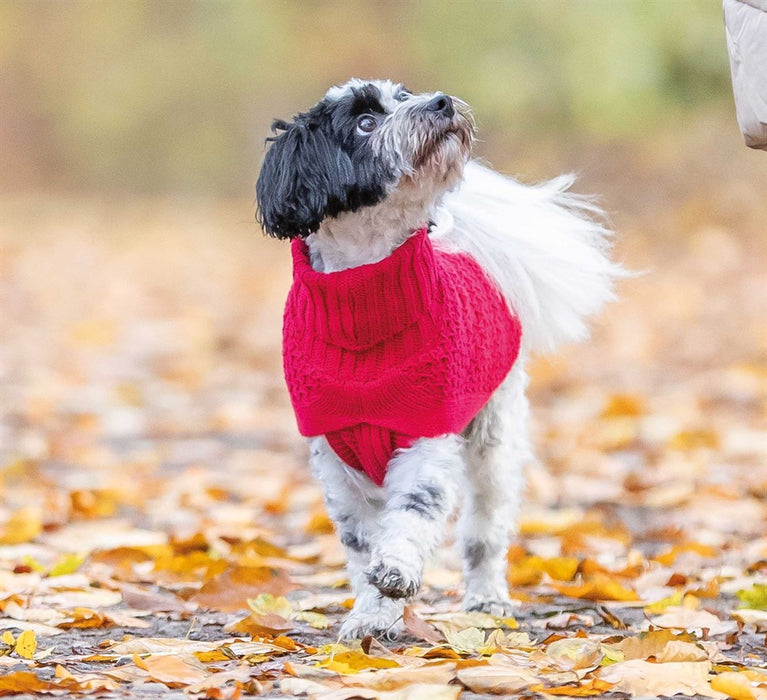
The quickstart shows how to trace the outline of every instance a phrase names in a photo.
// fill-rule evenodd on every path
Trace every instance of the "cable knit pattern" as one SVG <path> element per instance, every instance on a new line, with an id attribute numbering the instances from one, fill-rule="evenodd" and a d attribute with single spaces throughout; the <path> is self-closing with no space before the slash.
<path id="1" fill-rule="evenodd" d="M 381 262 L 331 273 L 313 271 L 305 241 L 297 239 L 292 244 L 294 277 L 285 308 L 283 335 L 283 355 L 285 375 L 300 433 L 305 436 L 325 435 L 334 451 L 350 466 L 363 471 L 377 484 L 382 485 L 388 463 L 394 450 L 410 446 L 417 438 L 462 432 L 507 375 L 519 352 L 521 329 L 519 321 L 509 310 L 501 294 L 476 261 L 466 254 L 435 250 L 425 228 L 419 230 Z"/>

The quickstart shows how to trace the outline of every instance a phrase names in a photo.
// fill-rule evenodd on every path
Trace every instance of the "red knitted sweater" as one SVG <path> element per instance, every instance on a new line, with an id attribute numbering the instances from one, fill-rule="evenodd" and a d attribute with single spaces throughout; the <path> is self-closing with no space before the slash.
<path id="1" fill-rule="evenodd" d="M 294 275 L 284 314 L 283 353 L 285 375 L 300 433 L 305 436 L 325 435 L 333 450 L 351 467 L 364 471 L 376 484 L 381 485 L 393 450 L 410 446 L 417 438 L 462 432 L 509 372 L 518 354 L 522 328 L 517 318 L 511 314 L 501 294 L 476 261 L 468 255 L 435 250 L 425 228 L 417 231 L 388 257 L 379 262 L 328 274 L 312 270 L 305 242 L 296 238 L 292 245 Z"/>

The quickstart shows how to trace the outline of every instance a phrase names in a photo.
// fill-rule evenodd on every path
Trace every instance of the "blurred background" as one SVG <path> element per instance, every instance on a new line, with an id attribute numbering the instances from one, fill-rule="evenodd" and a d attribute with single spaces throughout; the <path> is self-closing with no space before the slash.
<path id="1" fill-rule="evenodd" d="M 0 335 L 0 428 L 5 514 L 33 504 L 31 531 L 88 511 L 72 493 L 110 493 L 123 503 L 157 467 L 194 469 L 197 480 L 247 478 L 255 463 L 294 469 L 304 480 L 303 453 L 281 378 L 280 319 L 290 275 L 287 246 L 263 238 L 254 220 L 253 188 L 271 120 L 314 105 L 330 85 L 357 77 L 391 77 L 417 91 L 438 89 L 460 96 L 473 106 L 481 135 L 476 152 L 499 169 L 530 183 L 575 170 L 577 191 L 598 194 L 618 233 L 616 256 L 643 275 L 622 284 L 620 298 L 598 321 L 592 341 L 532 365 L 535 441 L 546 469 L 533 474 L 531 486 L 545 503 L 610 497 L 607 481 L 640 494 L 646 479 L 684 479 L 694 492 L 698 478 L 721 479 L 720 464 L 752 474 L 765 457 L 760 411 L 765 407 L 767 155 L 744 147 L 735 119 L 720 4 L 687 0 L 579 0 L 328 2 L 37 1 L 0 2 Z M 157 507 L 150 517 L 161 523 L 191 516 L 182 508 Z M 260 474 L 259 498 L 269 498 L 286 485 Z"/>
<path id="2" fill-rule="evenodd" d="M 440 89 L 465 98 L 475 108 L 483 139 L 480 153 L 508 169 L 543 171 L 541 145 L 554 167 L 596 168 L 597 158 L 588 156 L 591 143 L 620 149 L 674 129 L 686 134 L 704 116 L 722 113 L 721 137 L 731 136 L 735 129 L 721 13 L 718 3 L 584 0 L 449 2 L 211 2 L 153 1 L 56 2 L 8 0 L 0 5 L 2 89 L 2 167 L 5 189 L 53 188 L 58 191 L 125 191 L 137 193 L 194 193 L 209 197 L 246 194 L 255 176 L 269 122 L 315 103 L 329 86 L 353 77 L 392 77 L 419 91 Z"/>

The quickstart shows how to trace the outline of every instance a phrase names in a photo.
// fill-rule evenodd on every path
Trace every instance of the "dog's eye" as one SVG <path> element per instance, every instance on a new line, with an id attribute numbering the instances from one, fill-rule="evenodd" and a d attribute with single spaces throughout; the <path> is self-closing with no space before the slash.
<path id="1" fill-rule="evenodd" d="M 357 122 L 357 127 L 360 132 L 365 133 L 370 133 L 376 129 L 377 123 L 376 119 L 370 115 L 362 115 Z"/>
<path id="2" fill-rule="evenodd" d="M 395 96 L 395 100 L 402 102 L 408 99 L 411 95 L 408 91 L 402 90 Z"/>

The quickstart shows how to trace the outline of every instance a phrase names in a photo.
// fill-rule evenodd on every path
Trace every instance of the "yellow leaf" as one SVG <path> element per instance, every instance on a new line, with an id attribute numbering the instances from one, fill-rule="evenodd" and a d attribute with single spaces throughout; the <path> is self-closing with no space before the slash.
<path id="1" fill-rule="evenodd" d="M 56 576 L 65 575 L 73 573 L 78 569 L 84 560 L 83 555 L 74 554 L 70 553 L 65 555 L 56 562 L 49 572 L 49 576 L 55 577 Z"/>
<path id="2" fill-rule="evenodd" d="M 543 565 L 544 571 L 553 579 L 563 581 L 572 581 L 578 569 L 579 561 L 576 557 L 552 557 L 544 560 Z"/>
<path id="3" fill-rule="evenodd" d="M 65 629 L 80 628 L 78 629 L 108 627 L 113 623 L 102 613 L 89 608 L 77 607 L 71 611 L 70 615 L 71 619 L 67 619 L 57 624 L 58 627 Z"/>
<path id="4" fill-rule="evenodd" d="M 670 566 L 675 562 L 679 555 L 685 552 L 691 552 L 707 558 L 715 558 L 718 554 L 717 550 L 710 546 L 695 542 L 689 542 L 679 545 L 675 545 L 668 551 L 654 557 L 652 559 L 665 566 Z"/>
<path id="5" fill-rule="evenodd" d="M 334 527 L 332 522 L 324 509 L 321 505 L 314 508 L 305 527 L 305 531 L 309 534 L 332 534 L 334 531 Z"/>
<path id="6" fill-rule="evenodd" d="M 312 628 L 319 629 L 327 629 L 330 623 L 328 617 L 325 615 L 320 613 L 309 611 L 299 611 L 291 615 L 291 619 L 302 622 L 308 623 Z"/>
<path id="7" fill-rule="evenodd" d="M 396 668 L 401 666 L 397 662 L 391 659 L 370 656 L 359 650 L 350 649 L 333 654 L 323 661 L 316 664 L 317 667 L 326 669 L 347 675 L 358 673 L 363 670 L 370 669 Z"/>
<path id="8" fill-rule="evenodd" d="M 510 585 L 515 587 L 522 586 L 534 586 L 540 583 L 543 576 L 543 567 L 539 562 L 544 561 L 539 557 L 526 557 L 521 561 L 515 562 L 509 566 L 509 570 L 506 577 Z"/>
<path id="9" fill-rule="evenodd" d="M 221 648 L 208 651 L 202 651 L 194 652 L 193 654 L 200 662 L 207 663 L 213 663 L 225 661 L 230 661 L 232 657 L 228 656 Z"/>
<path id="10" fill-rule="evenodd" d="M 529 690 L 532 692 L 553 695 L 561 695 L 571 697 L 578 697 L 601 696 L 612 688 L 615 685 L 598 678 L 593 678 L 579 685 L 567 685 L 551 687 L 546 687 L 540 684 L 531 686 Z"/>
<path id="11" fill-rule="evenodd" d="M 283 596 L 275 596 L 269 593 L 262 593 L 255 598 L 247 599 L 248 607 L 254 612 L 260 615 L 271 614 L 275 614 L 287 619 L 292 614 L 292 607 L 289 601 Z"/>
<path id="12" fill-rule="evenodd" d="M 551 579 L 563 581 L 571 581 L 577 572 L 580 561 L 574 557 L 559 557 L 545 558 L 537 556 L 528 556 L 513 562 L 509 568 L 508 577 L 509 583 L 516 586 L 533 585 L 540 581 L 542 573 L 546 573 Z"/>
<path id="13" fill-rule="evenodd" d="M 0 524 L 0 544 L 10 545 L 15 544 L 19 544 L 30 541 L 39 535 L 42 531 L 41 513 L 39 509 L 31 506 L 27 506 L 18 510 L 13 513 L 4 524 Z"/>
<path id="14" fill-rule="evenodd" d="M 727 695 L 735 700 L 764 700 L 767 696 L 767 690 L 757 686 L 756 681 L 752 680 L 746 672 L 726 672 L 716 675 L 711 681 L 711 688 Z"/>
<path id="15" fill-rule="evenodd" d="M 720 445 L 720 440 L 719 435 L 715 431 L 702 429 L 698 430 L 692 430 L 682 431 L 673 436 L 669 443 L 669 447 L 673 449 L 684 450 L 689 450 L 705 448 L 708 449 L 718 449 Z"/>
<path id="16" fill-rule="evenodd" d="M 37 643 L 34 631 L 30 630 L 25 630 L 21 632 L 16 640 L 15 647 L 15 652 L 24 659 L 32 659 L 37 648 Z"/>
<path id="17" fill-rule="evenodd" d="M 672 595 L 654 602 L 644 607 L 645 614 L 659 614 L 663 612 L 670 606 L 679 606 L 683 603 L 684 594 L 682 590 L 677 590 Z"/>
<path id="18" fill-rule="evenodd" d="M 739 590 L 736 593 L 737 598 L 741 601 L 742 605 L 740 607 L 759 610 L 767 610 L 767 584 L 763 584 L 755 583 L 752 588 Z"/>
<path id="19" fill-rule="evenodd" d="M 602 418 L 631 417 L 642 415 L 646 411 L 644 400 L 639 396 L 628 394 L 615 394 L 609 397 L 601 416 Z"/>
<path id="20" fill-rule="evenodd" d="M 579 584 L 570 585 L 554 582 L 550 585 L 562 594 L 570 597 L 595 600 L 635 601 L 639 599 L 635 592 L 625 587 L 615 579 L 605 574 L 596 574 Z"/>

